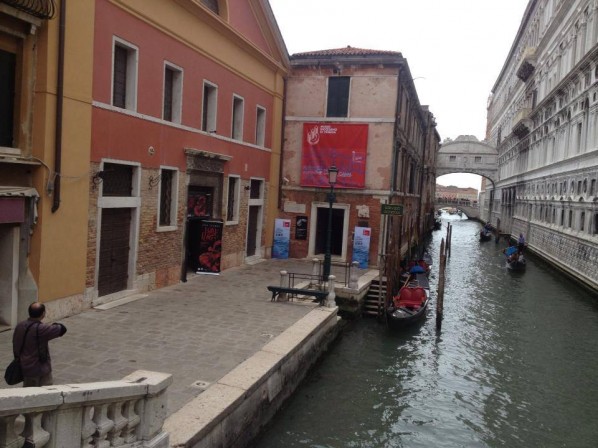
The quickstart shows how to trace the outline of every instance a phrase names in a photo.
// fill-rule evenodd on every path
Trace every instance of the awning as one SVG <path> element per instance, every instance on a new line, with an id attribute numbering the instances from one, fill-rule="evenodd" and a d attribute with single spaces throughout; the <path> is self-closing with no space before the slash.
<path id="1" fill-rule="evenodd" d="M 31 187 L 9 186 L 0 186 L 0 197 L 40 197 L 36 189 Z"/>

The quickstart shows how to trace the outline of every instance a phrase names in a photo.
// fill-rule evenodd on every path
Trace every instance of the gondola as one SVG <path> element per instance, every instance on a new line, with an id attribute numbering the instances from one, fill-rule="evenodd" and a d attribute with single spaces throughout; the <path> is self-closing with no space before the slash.
<path id="1" fill-rule="evenodd" d="M 425 316 L 427 307 L 429 302 L 429 291 L 420 286 L 411 286 L 411 284 L 401 288 L 398 294 L 394 297 L 392 302 L 387 308 L 386 313 L 388 326 L 392 329 L 399 329 L 410 325 L 420 320 Z"/>
<path id="2" fill-rule="evenodd" d="M 507 268 L 512 271 L 521 271 L 525 270 L 526 264 L 526 260 L 522 252 L 520 252 L 516 246 L 510 246 L 502 252 L 506 255 L 506 260 Z"/>
<path id="3" fill-rule="evenodd" d="M 489 230 L 485 229 L 481 229 L 479 237 L 481 242 L 490 241 L 492 238 L 492 234 Z"/>
<path id="4" fill-rule="evenodd" d="M 438 218 L 434 220 L 433 230 L 440 230 L 442 227 L 442 223 L 441 219 Z"/>

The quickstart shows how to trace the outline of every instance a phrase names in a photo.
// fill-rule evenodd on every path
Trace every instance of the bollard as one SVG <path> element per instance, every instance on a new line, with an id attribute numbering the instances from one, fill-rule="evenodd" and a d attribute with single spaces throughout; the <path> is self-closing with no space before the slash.
<path id="1" fill-rule="evenodd" d="M 328 294 L 326 298 L 325 305 L 327 307 L 332 307 L 336 306 L 335 299 L 335 281 L 336 277 L 334 275 L 330 275 L 328 278 Z"/>
<path id="2" fill-rule="evenodd" d="M 280 270 L 280 286 L 281 288 L 285 288 L 289 287 L 288 282 L 288 272 L 284 270 Z M 285 293 L 281 292 L 278 296 L 278 301 L 288 301 L 287 293 Z"/>
<path id="3" fill-rule="evenodd" d="M 358 289 L 358 280 L 359 276 L 358 274 L 359 262 L 355 261 L 351 263 L 351 268 L 349 282 L 349 288 L 354 290 Z"/>
<path id="4" fill-rule="evenodd" d="M 313 259 L 312 260 L 312 275 L 314 278 L 317 277 L 319 278 L 320 277 L 319 268 L 319 259 L 315 258 Z"/>

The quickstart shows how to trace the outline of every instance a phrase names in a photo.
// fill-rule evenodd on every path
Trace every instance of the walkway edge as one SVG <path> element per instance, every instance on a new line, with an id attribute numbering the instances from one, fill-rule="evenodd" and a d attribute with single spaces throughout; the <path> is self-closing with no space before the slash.
<path id="1" fill-rule="evenodd" d="M 286 398 L 292 394 L 312 365 L 328 347 L 330 343 L 338 334 L 338 323 L 340 319 L 337 315 L 338 308 L 317 307 L 266 345 L 256 354 L 239 365 L 178 411 L 167 418 L 163 429 L 170 434 L 170 446 L 191 448 L 228 447 L 244 447 L 258 434 L 260 430 L 275 414 Z"/>

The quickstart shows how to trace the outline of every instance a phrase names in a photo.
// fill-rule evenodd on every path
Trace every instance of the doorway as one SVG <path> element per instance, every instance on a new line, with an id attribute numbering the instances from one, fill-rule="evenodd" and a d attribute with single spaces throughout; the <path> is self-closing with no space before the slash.
<path id="1" fill-rule="evenodd" d="M 98 294 L 100 297 L 127 289 L 129 276 L 130 237 L 131 221 L 131 209 L 127 208 L 104 208 L 101 212 L 101 227 L 98 282 Z"/>
<path id="2" fill-rule="evenodd" d="M 16 288 L 18 280 L 18 262 L 19 227 L 14 225 L 2 224 L 0 226 L 0 331 L 13 327 L 16 323 L 16 309 L 18 292 Z"/>
<path id="3" fill-rule="evenodd" d="M 249 192 L 247 227 L 246 246 L 246 261 L 256 261 L 262 257 L 261 245 L 262 239 L 263 200 L 264 194 L 264 181 L 260 179 L 250 179 Z"/>
<path id="4" fill-rule="evenodd" d="M 332 208 L 332 213 L 331 251 L 332 256 L 342 257 L 343 241 L 344 211 L 345 210 Z M 324 254 L 326 250 L 327 234 L 328 226 L 329 208 L 317 208 L 317 220 L 315 246 L 315 253 L 320 254 Z"/>
<path id="5" fill-rule="evenodd" d="M 310 228 L 314 230 L 309 233 L 309 251 L 308 256 L 312 257 L 322 255 L 326 252 L 326 244 L 328 224 L 329 208 L 329 204 L 322 202 L 313 202 L 311 208 Z M 348 218 L 350 209 L 350 205 L 335 203 L 332 209 L 331 255 L 337 259 L 345 260 L 347 256 L 347 243 L 349 222 Z"/>

